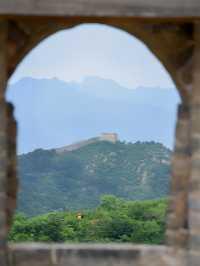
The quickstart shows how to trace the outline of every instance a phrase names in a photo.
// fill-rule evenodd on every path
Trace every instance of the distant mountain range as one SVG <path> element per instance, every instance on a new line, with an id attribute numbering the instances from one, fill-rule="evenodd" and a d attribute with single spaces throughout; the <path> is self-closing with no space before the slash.
<path id="1" fill-rule="evenodd" d="M 161 143 L 171 148 L 173 144 L 173 134 L 175 122 L 176 106 L 179 101 L 179 97 L 174 88 L 148 88 L 142 87 L 132 90 L 121 86 L 114 81 L 97 77 L 88 77 L 80 83 L 76 82 L 66 82 L 56 79 L 35 79 L 26 77 L 14 84 L 10 85 L 7 94 L 7 99 L 12 102 L 16 107 L 15 115 L 19 122 L 18 145 L 18 153 L 25 153 L 38 148 L 48 149 L 54 147 L 64 146 L 82 139 L 86 139 L 98 135 L 102 132 L 117 132 L 121 139 L 133 142 L 138 141 L 149 141 L 153 140 Z"/>
<path id="2" fill-rule="evenodd" d="M 110 194 L 127 199 L 133 200 L 154 199 L 167 196 L 169 191 L 170 173 L 170 163 L 171 151 L 161 144 L 153 142 L 146 142 L 126 143 L 118 141 L 114 143 L 106 141 L 101 141 L 97 139 L 95 142 L 71 151 L 63 149 L 62 152 L 55 150 L 45 150 L 39 149 L 27 154 L 18 156 L 18 170 L 20 182 L 20 187 L 18 195 L 18 211 L 22 212 L 28 215 L 32 216 L 56 210 L 79 210 L 96 207 L 99 204 L 101 195 Z"/>

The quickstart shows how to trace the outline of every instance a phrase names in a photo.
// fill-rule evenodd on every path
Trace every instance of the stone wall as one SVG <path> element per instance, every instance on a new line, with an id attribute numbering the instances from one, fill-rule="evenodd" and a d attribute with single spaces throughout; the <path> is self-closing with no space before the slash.
<path id="1" fill-rule="evenodd" d="M 77 142 L 70 145 L 69 145 L 55 149 L 56 152 L 59 153 L 68 152 L 76 150 L 81 148 L 90 144 L 96 143 L 99 139 L 98 137 L 94 138 L 90 138 L 90 139 Z"/>
<path id="2" fill-rule="evenodd" d="M 125 245 L 127 244 L 119 245 L 115 244 L 111 245 L 93 245 L 84 244 L 74 245 L 69 245 L 59 244 L 55 245 L 33 244 L 26 245 L 23 244 L 9 246 L 9 266 L 27 266 L 27 261 L 29 266 L 95 266 L 128 266 L 132 265 L 137 266 L 186 266 L 186 251 L 178 251 L 162 246 Z"/>
<path id="3" fill-rule="evenodd" d="M 115 143 L 118 141 L 118 135 L 115 133 L 102 133 L 100 136 L 96 137 L 81 141 L 75 143 L 62 147 L 55 149 L 57 153 L 68 152 L 76 150 L 88 145 L 91 144 L 95 143 L 99 141 L 106 141 L 110 142 Z"/>

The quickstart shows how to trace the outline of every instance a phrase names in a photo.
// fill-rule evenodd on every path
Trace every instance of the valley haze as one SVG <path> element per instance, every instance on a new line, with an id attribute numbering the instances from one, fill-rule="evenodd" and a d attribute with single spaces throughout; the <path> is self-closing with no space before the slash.
<path id="1" fill-rule="evenodd" d="M 149 141 L 153 140 L 161 143 L 170 148 L 173 147 L 174 130 L 177 104 L 180 100 L 177 91 L 173 88 L 140 87 L 133 89 L 129 89 L 110 79 L 106 79 L 98 77 L 88 76 L 81 82 L 65 82 L 56 78 L 50 79 L 39 79 L 26 77 L 9 86 L 7 93 L 7 100 L 13 103 L 15 107 L 15 118 L 19 121 L 18 130 L 18 154 L 26 153 L 39 148 L 48 149 L 65 146 L 75 142 L 97 136 L 104 132 L 116 132 L 119 136 L 120 140 L 124 140 L 132 142 L 141 141 Z"/>

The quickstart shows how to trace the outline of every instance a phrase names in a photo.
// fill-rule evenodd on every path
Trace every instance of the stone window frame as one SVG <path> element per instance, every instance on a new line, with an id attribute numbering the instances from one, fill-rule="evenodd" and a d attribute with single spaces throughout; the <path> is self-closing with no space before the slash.
<path id="1" fill-rule="evenodd" d="M 42 18 L 34 17 L 27 18 L 21 17 L 0 19 L 0 131 L 0 185 L 1 189 L 0 194 L 1 201 L 0 208 L 0 265 L 5 266 L 24 266 L 30 262 L 31 266 L 76 265 L 129 265 L 133 262 L 135 266 L 150 265 L 154 266 L 177 265 L 188 265 L 188 258 L 192 265 L 198 265 L 199 255 L 191 247 L 198 247 L 199 239 L 191 229 L 198 230 L 198 217 L 194 212 L 199 209 L 197 192 L 193 186 L 190 194 L 191 178 L 197 186 L 199 184 L 197 180 L 198 170 L 197 164 L 198 160 L 198 126 L 195 127 L 195 121 L 200 118 L 200 112 L 197 86 L 199 82 L 198 65 L 199 52 L 198 45 L 194 46 L 195 41 L 200 43 L 200 28 L 198 23 L 169 21 L 163 20 L 136 20 L 129 18 L 86 17 L 70 17 L 59 19 L 53 16 L 47 16 Z M 175 84 L 181 97 L 182 101 L 178 108 L 175 145 L 172 161 L 172 180 L 170 201 L 168 213 L 166 238 L 167 246 L 150 246 L 125 244 L 121 245 L 112 244 L 104 245 L 99 244 L 95 245 L 81 244 L 74 245 L 62 244 L 51 244 L 53 245 L 35 243 L 25 244 L 8 244 L 6 239 L 16 205 L 17 184 L 16 173 L 16 123 L 13 116 L 13 108 L 11 104 L 7 103 L 4 96 L 7 82 L 16 67 L 26 54 L 42 40 L 59 30 L 68 28 L 85 23 L 91 22 L 109 25 L 125 30 L 146 44 L 167 70 Z M 188 257 L 188 250 L 193 255 Z M 191 149 L 191 142 L 194 144 Z"/>

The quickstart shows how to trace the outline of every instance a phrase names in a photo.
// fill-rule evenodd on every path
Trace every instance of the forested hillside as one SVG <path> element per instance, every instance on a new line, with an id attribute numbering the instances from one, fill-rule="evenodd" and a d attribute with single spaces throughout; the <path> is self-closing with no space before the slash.
<path id="1" fill-rule="evenodd" d="M 38 216 L 28 218 L 21 214 L 16 214 L 9 237 L 9 241 L 20 242 L 28 241 L 57 242 L 129 242 L 151 244 L 160 244 L 164 242 L 165 220 L 167 205 L 167 200 L 165 199 L 146 201 L 127 201 L 110 195 L 102 196 L 100 205 L 96 209 L 85 210 L 81 212 L 81 218 L 77 218 L 77 212 L 73 211 L 52 212 Z"/>
<path id="2" fill-rule="evenodd" d="M 38 150 L 18 157 L 19 163 L 19 169 L 20 189 L 18 201 L 18 211 L 22 212 L 28 215 L 32 216 L 56 210 L 76 210 L 94 208 L 99 204 L 101 195 L 110 194 L 130 200 L 153 199 L 159 198 L 167 195 L 169 190 L 170 164 L 170 158 L 171 152 L 161 144 L 153 142 L 143 142 L 129 143 L 117 142 L 116 144 L 101 141 L 83 147 L 75 151 L 58 154 L 55 150 Z"/>

